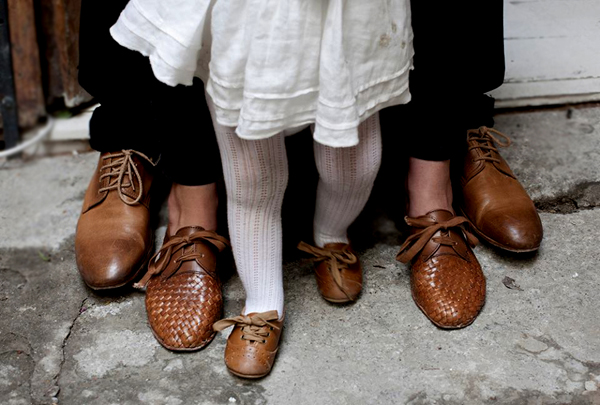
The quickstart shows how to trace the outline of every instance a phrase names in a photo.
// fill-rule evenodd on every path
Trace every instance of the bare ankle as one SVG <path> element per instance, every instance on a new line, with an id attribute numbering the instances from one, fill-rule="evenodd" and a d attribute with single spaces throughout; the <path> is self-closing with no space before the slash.
<path id="1" fill-rule="evenodd" d="M 184 226 L 200 226 L 208 230 L 217 230 L 217 222 L 218 195 L 215 182 L 210 184 L 198 186 L 185 186 L 178 184 L 173 184 L 168 198 L 169 216 L 169 230 L 172 235 Z"/>
<path id="2" fill-rule="evenodd" d="M 428 161 L 412 158 L 411 157 L 407 184 L 408 208 L 407 214 L 411 217 L 418 217 L 434 210 L 442 209 L 455 213 L 452 207 L 453 199 L 449 167 L 449 161 Z"/>

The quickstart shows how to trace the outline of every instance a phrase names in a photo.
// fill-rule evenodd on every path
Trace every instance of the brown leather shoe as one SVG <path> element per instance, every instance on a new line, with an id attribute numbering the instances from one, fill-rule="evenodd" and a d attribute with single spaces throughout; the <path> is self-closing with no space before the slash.
<path id="1" fill-rule="evenodd" d="M 454 216 L 451 212 L 444 210 L 434 210 L 423 216 L 415 218 L 404 217 L 407 223 L 411 228 L 412 232 L 400 249 L 397 259 L 404 263 L 411 261 L 411 288 L 414 301 L 427 317 L 437 326 L 443 328 L 462 328 L 472 323 L 484 305 L 486 290 L 486 282 L 480 266 L 469 245 L 474 246 L 478 241 L 459 225 L 469 222 L 466 218 Z"/>
<path id="2" fill-rule="evenodd" d="M 301 241 L 297 248 L 315 256 L 313 260 L 317 263 L 315 267 L 315 272 L 318 289 L 325 300 L 335 303 L 345 303 L 355 301 L 358 297 L 362 288 L 362 267 L 356 255 L 349 244 L 339 243 L 333 243 L 327 244 L 322 248 L 313 246 Z"/>
<path id="3" fill-rule="evenodd" d="M 120 287 L 132 281 L 145 265 L 152 252 L 153 246 L 153 234 L 149 224 L 149 213 L 150 191 L 155 163 L 142 153 L 132 150 L 123 150 L 118 152 L 101 153 L 96 171 L 91 180 L 85 195 L 81 214 L 77 226 L 75 241 L 76 262 L 81 275 L 86 284 L 93 289 L 104 289 Z"/>
<path id="4" fill-rule="evenodd" d="M 214 331 L 220 331 L 230 326 L 235 326 L 227 341 L 225 352 L 225 363 L 229 371 L 236 376 L 253 379 L 263 377 L 270 373 L 278 350 L 284 320 L 278 318 L 278 312 L 274 310 L 261 313 L 252 313 L 218 321 L 214 325 Z"/>
<path id="5" fill-rule="evenodd" d="M 169 236 L 168 229 L 161 249 L 151 259 L 148 272 L 134 287 L 143 288 L 147 283 L 146 296 L 146 308 L 150 327 L 159 343 L 168 349 L 176 351 L 189 351 L 198 350 L 209 344 L 215 335 L 212 326 L 222 315 L 223 303 L 221 284 L 216 271 L 216 255 L 230 245 L 228 241 L 213 231 L 207 231 L 197 226 L 190 226 L 179 229 L 174 236 Z"/>
<path id="6" fill-rule="evenodd" d="M 538 250 L 543 237 L 542 224 L 534 204 L 496 148 L 496 144 L 501 147 L 510 146 L 510 139 L 498 131 L 483 126 L 476 130 L 468 130 L 467 135 L 467 151 L 464 161 L 461 179 L 460 209 L 471 222 L 476 233 L 490 243 L 503 249 L 515 252 L 525 252 Z M 493 133 L 505 139 L 506 143 L 502 143 Z"/>

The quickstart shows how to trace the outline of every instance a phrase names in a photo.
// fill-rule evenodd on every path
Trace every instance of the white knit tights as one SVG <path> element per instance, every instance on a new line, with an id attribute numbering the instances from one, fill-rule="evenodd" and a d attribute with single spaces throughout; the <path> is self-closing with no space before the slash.
<path id="1" fill-rule="evenodd" d="M 379 116 L 377 112 L 359 125 L 359 144 L 353 147 L 345 148 L 331 148 L 315 142 L 314 147 L 315 160 L 320 179 L 318 185 L 315 215 L 313 224 L 315 245 L 322 247 L 326 244 L 339 242 L 348 244 L 347 230 L 363 209 L 369 197 L 380 166 L 382 152 Z"/>
<path id="2" fill-rule="evenodd" d="M 238 138 L 234 128 L 221 126 L 214 120 L 214 109 L 209 97 L 209 102 L 222 160 L 227 194 L 229 229 L 236 266 L 246 292 L 245 313 L 277 310 L 281 317 L 283 310 L 282 251 L 281 209 L 288 178 L 288 166 L 283 133 L 262 140 L 250 141 Z M 358 215 L 367 201 L 379 164 L 381 153 L 379 124 L 377 116 L 373 116 L 360 126 L 360 143 L 357 147 L 337 149 L 315 144 L 315 154 L 320 175 L 315 222 L 315 239 L 318 244 L 341 241 L 347 243 L 346 230 Z"/>

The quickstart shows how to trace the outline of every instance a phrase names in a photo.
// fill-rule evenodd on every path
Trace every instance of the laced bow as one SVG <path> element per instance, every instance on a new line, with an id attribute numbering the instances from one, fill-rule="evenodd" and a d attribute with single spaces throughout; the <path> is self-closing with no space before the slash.
<path id="1" fill-rule="evenodd" d="M 265 338 L 269 336 L 270 330 L 281 328 L 268 321 L 274 321 L 278 320 L 278 312 L 274 310 L 261 313 L 246 315 L 241 315 L 234 317 L 220 320 L 213 324 L 213 330 L 217 332 L 238 324 L 242 325 L 242 339 L 256 342 L 267 343 Z"/>
<path id="2" fill-rule="evenodd" d="M 405 217 L 405 221 L 409 226 L 422 229 L 416 233 L 408 237 L 401 247 L 396 259 L 406 264 L 413 259 L 416 255 L 420 253 L 427 243 L 431 240 L 436 243 L 447 246 L 454 246 L 458 243 L 448 236 L 448 231 L 453 228 L 465 223 L 469 223 L 467 218 L 460 216 L 456 216 L 446 221 L 438 222 L 428 217 L 413 218 Z M 478 239 L 472 234 L 466 230 L 461 228 L 472 248 L 478 244 Z M 433 235 L 441 230 L 446 232 L 442 232 L 442 236 L 434 237 Z"/>
<path id="3" fill-rule="evenodd" d="M 352 299 L 343 288 L 341 271 L 348 268 L 350 265 L 355 264 L 358 260 L 355 254 L 349 250 L 348 245 L 343 250 L 333 250 L 312 246 L 304 242 L 299 242 L 298 249 L 315 256 L 312 261 L 316 262 L 327 261 L 333 278 L 335 282 L 342 292 L 350 299 Z"/>
<path id="4" fill-rule="evenodd" d="M 172 236 L 150 260 L 148 267 L 148 271 L 140 281 L 133 286 L 136 288 L 144 288 L 150 280 L 152 276 L 162 273 L 168 266 L 170 259 L 174 253 L 188 246 L 192 245 L 196 242 L 202 241 L 210 243 L 217 248 L 219 253 L 229 246 L 228 240 L 213 231 L 201 230 L 185 236 Z M 176 264 L 184 261 L 197 259 L 198 260 L 205 256 L 204 254 L 196 252 L 184 254 L 174 260 Z M 164 275 L 167 277 L 173 276 L 174 270 L 170 273 Z"/>
<path id="5" fill-rule="evenodd" d="M 133 205 L 139 202 L 143 195 L 143 185 L 142 178 L 132 158 L 133 154 L 137 155 L 148 161 L 153 166 L 157 166 L 149 157 L 142 153 L 134 150 L 123 150 L 120 152 L 106 155 L 101 158 L 104 160 L 115 159 L 115 160 L 102 166 L 100 170 L 111 169 L 108 173 L 102 174 L 99 179 L 101 183 L 104 178 L 109 178 L 109 185 L 98 190 L 101 192 L 117 189 L 120 199 L 126 204 Z M 128 201 L 123 192 L 123 188 L 131 187 L 135 193 L 136 189 L 134 177 L 139 185 L 138 193 L 134 201 Z M 116 180 L 110 181 L 113 176 L 116 176 Z"/>
<path id="6" fill-rule="evenodd" d="M 494 144 L 496 144 L 500 147 L 508 147 L 513 143 L 508 136 L 492 128 L 482 126 L 477 129 L 472 129 L 467 131 L 467 141 L 475 141 L 478 143 L 469 147 L 468 151 L 475 149 L 480 149 L 485 153 L 479 158 L 475 159 L 475 161 L 485 160 L 484 161 L 500 162 L 499 159 L 492 156 L 492 152 L 497 152 L 497 149 Z M 495 134 L 499 137 L 504 139 L 505 142 L 503 142 L 492 134 Z"/>

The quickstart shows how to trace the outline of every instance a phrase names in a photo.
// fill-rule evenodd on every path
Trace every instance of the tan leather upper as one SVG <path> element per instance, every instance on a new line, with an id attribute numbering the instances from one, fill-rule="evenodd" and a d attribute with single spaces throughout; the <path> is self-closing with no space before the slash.
<path id="1" fill-rule="evenodd" d="M 279 343 L 283 327 L 283 317 L 279 320 L 277 311 L 270 311 L 262 313 L 252 313 L 222 320 L 213 325 L 216 332 L 231 326 L 235 326 L 228 339 L 225 354 L 225 363 L 230 372 L 241 377 L 250 378 L 259 378 L 268 374 L 271 370 L 278 351 Z"/>
<path id="2" fill-rule="evenodd" d="M 512 251 L 531 251 L 539 248 L 543 235 L 543 228 L 538 214 L 534 204 L 496 148 L 496 143 L 500 146 L 510 146 L 510 140 L 505 137 L 507 143 L 503 143 L 492 134 L 503 136 L 498 131 L 482 127 L 477 130 L 468 130 L 467 149 L 462 171 L 460 205 L 465 216 L 472 222 L 476 231 L 488 241 L 497 246 Z"/>
<path id="3" fill-rule="evenodd" d="M 134 151 L 122 151 L 111 153 L 102 153 L 85 195 L 81 214 L 78 222 L 75 241 L 76 259 L 81 276 L 88 286 L 95 289 L 114 288 L 124 285 L 133 279 L 150 256 L 153 245 L 152 232 L 149 226 L 149 214 L 150 191 L 153 179 L 153 164 L 150 159 Z"/>
<path id="4" fill-rule="evenodd" d="M 464 218 L 454 216 L 451 212 L 444 210 L 436 210 L 416 218 L 406 218 L 406 222 L 411 226 L 412 234 L 403 245 L 397 259 L 405 263 L 411 262 L 411 291 L 417 305 L 433 323 L 442 328 L 459 328 L 471 324 L 484 305 L 486 292 L 486 281 L 479 264 L 469 245 L 476 243 L 476 239 L 460 227 L 468 221 Z"/>
<path id="5" fill-rule="evenodd" d="M 339 243 L 330 243 L 321 248 L 309 245 L 302 241 L 298 246 L 299 249 L 315 256 L 315 272 L 318 288 L 323 298 L 331 302 L 338 303 L 344 303 L 354 301 L 358 298 L 362 289 L 363 278 L 361 265 L 358 258 L 349 244 Z"/>

